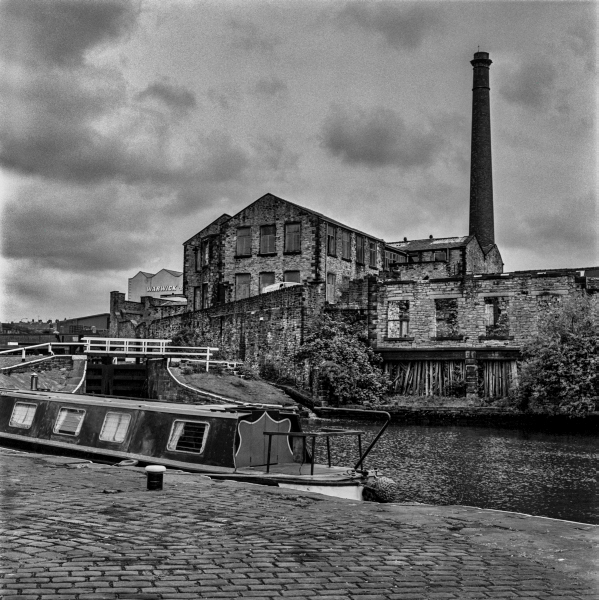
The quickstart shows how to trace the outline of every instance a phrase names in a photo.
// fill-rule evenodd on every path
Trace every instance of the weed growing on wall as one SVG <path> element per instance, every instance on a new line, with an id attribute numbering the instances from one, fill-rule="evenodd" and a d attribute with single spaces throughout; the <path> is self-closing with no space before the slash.
<path id="1" fill-rule="evenodd" d="M 369 347 L 366 333 L 363 325 L 336 319 L 326 313 L 318 319 L 311 332 L 306 338 L 295 355 L 295 360 L 300 363 L 306 362 L 312 371 L 317 373 L 321 389 L 332 403 L 341 404 L 379 403 L 384 393 L 388 390 L 389 382 L 386 375 L 380 368 L 383 359 Z"/>
<path id="2" fill-rule="evenodd" d="M 521 409 L 539 412 L 556 414 L 581 415 L 594 410 L 599 400 L 599 347 L 598 306 L 597 299 L 584 293 L 555 302 L 540 317 L 537 335 L 522 348 L 523 361 L 518 386 L 515 391 L 515 399 Z"/>

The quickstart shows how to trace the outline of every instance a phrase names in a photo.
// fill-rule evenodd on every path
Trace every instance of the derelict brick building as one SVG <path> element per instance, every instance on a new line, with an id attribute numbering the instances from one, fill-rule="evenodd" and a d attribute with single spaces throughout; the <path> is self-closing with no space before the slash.
<path id="1" fill-rule="evenodd" d="M 548 306 L 563 297 L 585 291 L 592 294 L 599 289 L 599 268 L 567 269 L 504 273 L 502 257 L 495 242 L 493 206 L 489 82 L 489 53 L 476 52 L 473 62 L 472 138 L 469 236 L 388 242 L 268 193 L 233 216 L 223 215 L 184 243 L 183 288 L 189 307 L 168 307 L 156 300 L 143 297 L 141 303 L 124 302 L 124 295 L 115 291 L 111 297 L 112 336 L 169 337 L 182 328 L 196 329 L 202 338 L 226 350 L 230 358 L 247 359 L 279 375 L 292 377 L 304 388 L 314 381 L 306 374 L 299 373 L 291 358 L 314 321 L 323 311 L 353 312 L 365 322 L 371 344 L 381 355 L 398 394 L 504 396 L 517 376 L 517 361 L 522 343 L 536 332 L 538 319 Z"/>

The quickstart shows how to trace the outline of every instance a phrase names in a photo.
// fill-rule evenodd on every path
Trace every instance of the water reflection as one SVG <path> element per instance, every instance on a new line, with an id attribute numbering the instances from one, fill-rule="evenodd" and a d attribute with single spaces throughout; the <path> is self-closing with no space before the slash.
<path id="1" fill-rule="evenodd" d="M 597 436 L 558 434 L 513 430 L 458 426 L 408 426 L 391 425 L 366 460 L 366 467 L 376 467 L 399 483 L 401 500 L 438 504 L 459 504 L 514 511 L 588 523 L 599 524 L 599 500 L 597 462 L 599 458 L 599 441 Z M 314 430 L 324 426 L 337 426 L 365 430 L 363 448 L 371 441 L 381 425 L 340 420 L 305 419 L 304 430 Z M 332 444 L 332 456 L 335 464 L 352 465 L 357 461 L 357 446 L 355 438 L 335 438 Z M 317 452 L 317 460 L 327 460 L 323 445 Z"/>

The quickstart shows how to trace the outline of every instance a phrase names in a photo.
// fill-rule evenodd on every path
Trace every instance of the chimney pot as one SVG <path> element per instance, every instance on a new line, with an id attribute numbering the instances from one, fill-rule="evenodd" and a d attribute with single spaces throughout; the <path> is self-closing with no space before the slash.
<path id="1" fill-rule="evenodd" d="M 406 237 L 404 237 L 404 242 L 407 242 L 408 240 L 408 238 Z"/>

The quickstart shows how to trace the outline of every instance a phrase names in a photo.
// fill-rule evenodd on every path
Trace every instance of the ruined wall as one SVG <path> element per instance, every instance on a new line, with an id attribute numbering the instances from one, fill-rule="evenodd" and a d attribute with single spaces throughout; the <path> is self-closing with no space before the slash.
<path id="1" fill-rule="evenodd" d="M 497 246 L 493 248 L 486 254 L 486 256 L 477 240 L 474 237 L 468 244 L 466 248 L 466 266 L 467 272 L 474 274 L 482 274 L 503 273 L 503 262 Z"/>
<path id="2" fill-rule="evenodd" d="M 463 342 L 469 347 L 495 346 L 499 343 L 511 346 L 520 346 L 526 339 L 535 334 L 539 315 L 545 310 L 546 302 L 553 298 L 573 293 L 580 288 L 573 274 L 548 273 L 543 275 L 527 273 L 513 273 L 502 275 L 470 276 L 461 281 L 446 280 L 392 281 L 381 282 L 378 287 L 378 318 L 376 332 L 377 346 L 388 348 L 433 347 L 455 346 L 457 342 Z M 405 336 L 394 335 L 399 329 L 394 322 L 400 320 L 398 309 L 406 310 L 406 301 L 409 325 Z"/>

